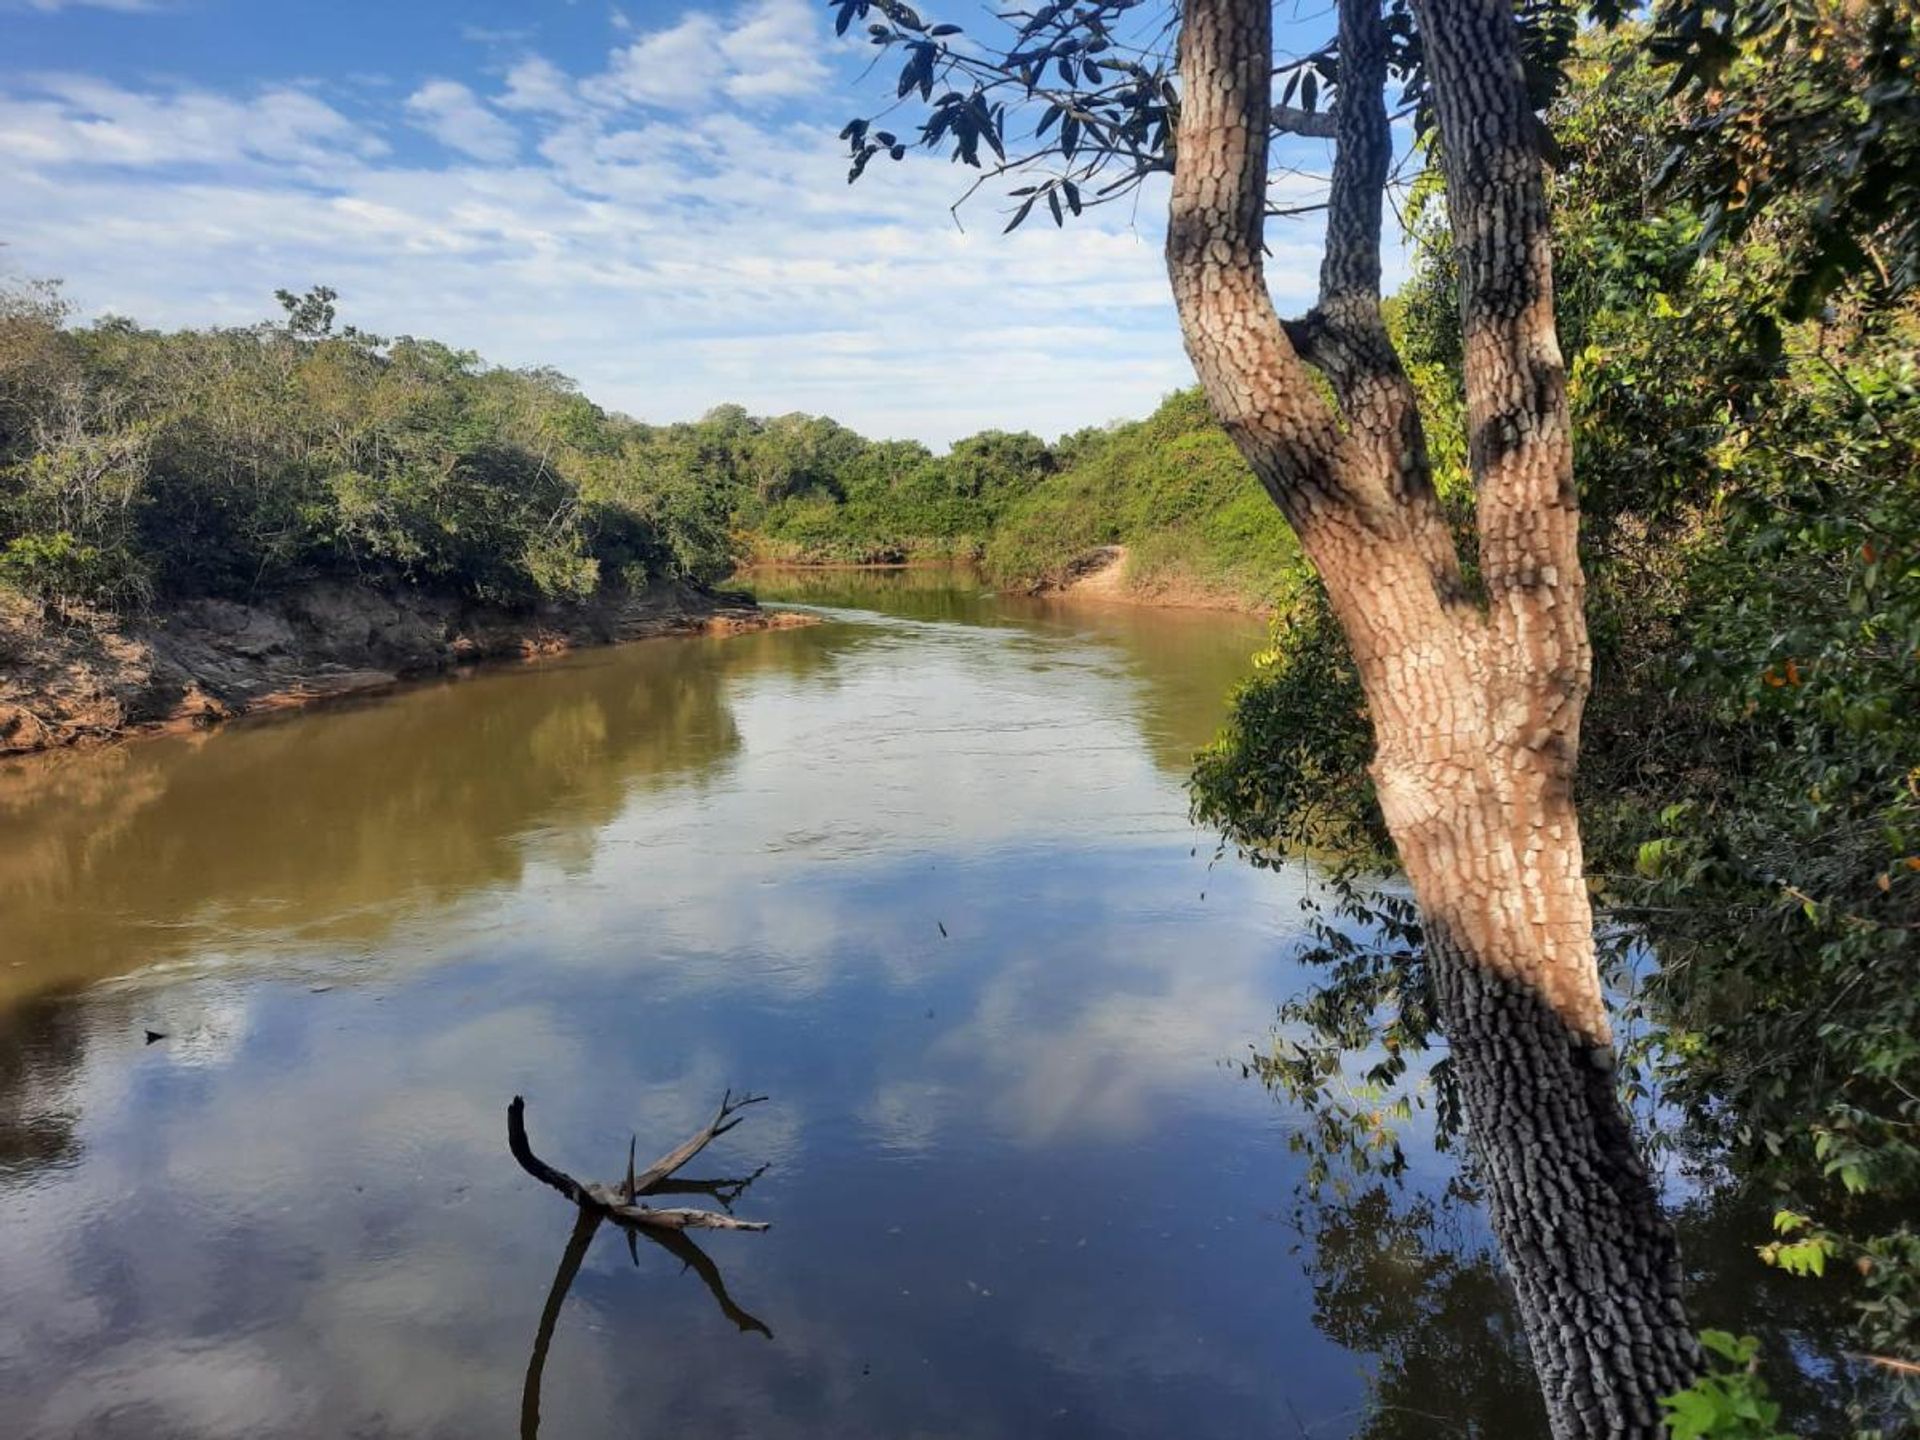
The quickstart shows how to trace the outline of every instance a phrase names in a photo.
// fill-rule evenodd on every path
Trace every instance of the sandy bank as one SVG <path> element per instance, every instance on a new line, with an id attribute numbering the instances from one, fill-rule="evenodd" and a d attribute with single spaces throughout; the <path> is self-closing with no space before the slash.
<path id="1" fill-rule="evenodd" d="M 1249 603 L 1245 597 L 1207 586 L 1183 574 L 1175 573 L 1140 579 L 1130 573 L 1128 546 L 1110 544 L 1078 556 L 1056 577 L 1041 581 L 1029 587 L 1032 594 L 1088 602 L 1226 611 L 1244 614 L 1266 614 L 1266 607 Z"/>

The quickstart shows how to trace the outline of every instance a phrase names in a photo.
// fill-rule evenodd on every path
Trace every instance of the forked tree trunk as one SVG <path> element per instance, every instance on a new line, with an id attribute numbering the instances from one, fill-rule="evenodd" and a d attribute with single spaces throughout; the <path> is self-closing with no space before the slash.
<path id="1" fill-rule="evenodd" d="M 1589 671 L 1565 378 L 1554 327 L 1548 222 L 1538 150 L 1508 0 L 1414 0 L 1438 116 L 1462 291 L 1467 393 L 1483 599 L 1470 598 L 1435 499 L 1413 392 L 1380 317 L 1380 206 L 1390 147 L 1384 104 L 1385 38 L 1378 0 L 1340 0 L 1337 149 L 1319 304 L 1303 321 L 1281 322 L 1264 284 L 1262 254 L 1272 62 L 1270 0 L 1186 0 L 1181 41 L 1182 96 L 1167 254 L 1186 345 L 1215 411 L 1292 525 L 1322 577 L 1357 664 L 1375 730 L 1374 778 L 1383 814 L 1421 908 L 1437 999 L 1497 1237 L 1515 1289 L 1556 1436 L 1660 1436 L 1659 1398 L 1689 1384 L 1699 1359 L 1681 1302 L 1676 1247 L 1615 1090 L 1610 1028 L 1599 980 L 1572 786 Z"/>

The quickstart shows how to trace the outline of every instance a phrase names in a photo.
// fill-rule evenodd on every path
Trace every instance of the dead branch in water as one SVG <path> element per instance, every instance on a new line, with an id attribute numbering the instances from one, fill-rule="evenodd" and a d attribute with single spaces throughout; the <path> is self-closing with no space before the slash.
<path id="1" fill-rule="evenodd" d="M 716 1138 L 739 1123 L 738 1111 L 767 1097 L 749 1095 L 736 1102 L 728 1091 L 714 1117 L 694 1135 L 642 1171 L 635 1171 L 636 1138 L 631 1142 L 625 1175 L 615 1183 L 583 1183 L 535 1156 L 526 1135 L 523 1098 L 515 1096 L 508 1109 L 509 1150 L 523 1169 L 579 1206 L 575 1224 L 544 1305 L 522 1389 L 521 1440 L 537 1440 L 543 1374 L 559 1314 L 601 1222 L 611 1220 L 623 1229 L 635 1266 L 639 1264 L 638 1240 L 642 1238 L 666 1250 L 700 1278 L 725 1316 L 743 1332 L 772 1337 L 770 1327 L 733 1301 L 714 1262 L 683 1232 L 696 1228 L 765 1231 L 768 1223 L 736 1220 L 731 1214 L 691 1208 L 654 1208 L 639 1203 L 645 1196 L 665 1194 L 704 1194 L 716 1199 L 726 1212 L 766 1169 L 765 1164 L 746 1177 L 714 1180 L 675 1179 L 675 1172 Z"/>
<path id="2" fill-rule="evenodd" d="M 637 1136 L 630 1148 L 625 1178 L 610 1183 L 583 1183 L 541 1160 L 531 1149 L 525 1129 L 523 1097 L 515 1096 L 508 1110 L 508 1140 L 511 1153 L 525 1171 L 582 1207 L 623 1223 L 676 1232 L 690 1228 L 765 1231 L 769 1223 L 740 1220 L 727 1213 L 684 1207 L 658 1208 L 638 1203 L 645 1196 L 661 1193 L 704 1193 L 713 1195 L 727 1209 L 758 1173 L 744 1180 L 671 1182 L 675 1172 L 715 1139 L 738 1124 L 740 1110 L 767 1097 L 749 1095 L 735 1102 L 728 1090 L 713 1118 L 685 1141 L 637 1174 L 633 1163 Z"/>

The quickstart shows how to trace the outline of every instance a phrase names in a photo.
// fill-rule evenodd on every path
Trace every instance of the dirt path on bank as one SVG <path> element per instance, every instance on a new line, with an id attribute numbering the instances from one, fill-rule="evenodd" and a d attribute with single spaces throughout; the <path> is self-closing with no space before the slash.
<path id="1" fill-rule="evenodd" d="M 1153 603 L 1150 598 L 1133 591 L 1127 584 L 1128 548 L 1122 544 L 1102 547 L 1076 559 L 1068 572 L 1068 577 L 1057 593 L 1079 599 L 1127 603 Z"/>
<path id="2" fill-rule="evenodd" d="M 1129 572 L 1131 553 L 1128 546 L 1118 544 L 1104 546 L 1076 558 L 1058 584 L 1042 587 L 1038 593 L 1078 602 L 1120 604 L 1166 608 L 1222 611 L 1243 614 L 1265 614 L 1265 607 L 1249 604 L 1243 596 L 1211 588 L 1179 574 L 1157 576 L 1150 584 L 1138 584 Z"/>

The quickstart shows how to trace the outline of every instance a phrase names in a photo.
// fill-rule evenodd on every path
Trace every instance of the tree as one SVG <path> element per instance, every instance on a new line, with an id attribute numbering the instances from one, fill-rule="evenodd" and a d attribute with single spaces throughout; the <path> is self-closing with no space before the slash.
<path id="1" fill-rule="evenodd" d="M 1585 36 L 1551 113 L 1557 309 L 1570 375 L 1595 676 L 1579 778 L 1590 882 L 1606 915 L 1600 963 L 1616 996 L 1624 1091 L 1659 1103 L 1658 1148 L 1715 1200 L 1740 1198 L 1752 1271 L 1774 1266 L 1857 1312 L 1857 1334 L 1788 1344 L 1762 1308 L 1689 1297 L 1696 1320 L 1762 1334 L 1769 1377 L 1806 1433 L 1840 1433 L 1837 1412 L 1806 1414 L 1805 1361 L 1853 1382 L 1854 1431 L 1906 1435 L 1920 1419 L 1920 1242 L 1911 1219 L 1920 1190 L 1920 1001 L 1903 958 L 1920 923 L 1920 801 L 1912 787 L 1920 713 L 1920 507 L 1911 479 L 1920 460 L 1920 296 L 1893 294 L 1871 265 L 1828 294 L 1816 318 L 1782 322 L 1807 253 L 1809 209 L 1788 195 L 1701 254 L 1712 202 L 1655 184 L 1677 115 L 1645 26 Z M 1382 835 L 1365 771 L 1369 743 L 1344 645 L 1323 603 L 1302 603 L 1282 615 L 1272 658 L 1236 696 L 1229 726 L 1195 772 L 1195 809 L 1260 865 L 1303 843 L 1341 856 L 1329 904 L 1302 956 L 1319 978 L 1288 1004 L 1261 1073 L 1307 1108 L 1324 1149 L 1392 1164 L 1376 1133 L 1381 1103 L 1327 1082 L 1361 1072 L 1398 1107 L 1433 1094 L 1448 1133 L 1446 1062 L 1412 1068 L 1430 1039 L 1423 955 L 1394 893 L 1371 883 Z M 1415 205 L 1415 273 L 1389 308 L 1424 408 L 1443 496 L 1457 488 L 1459 318 L 1452 255 L 1434 207 Z M 1862 249 L 1892 254 L 1893 231 L 1869 230 Z"/>
<path id="2" fill-rule="evenodd" d="M 1270 0 L 1186 0 L 1178 24 L 1177 86 L 1153 42 L 1124 38 L 1131 0 L 1017 12 L 1017 36 L 999 50 L 966 45 L 895 0 L 840 0 L 840 28 L 872 12 L 875 43 L 904 47 L 899 96 L 917 92 L 932 108 L 920 137 L 977 166 L 983 142 L 1005 169 L 1051 165 L 1043 180 L 1020 190 L 1017 226 L 1043 197 L 1057 224 L 1082 209 L 1103 168 L 1120 174 L 1091 192 L 1095 201 L 1172 170 L 1166 261 L 1186 347 L 1214 411 L 1296 533 L 1321 578 L 1356 667 L 1373 734 L 1372 777 L 1383 817 L 1420 909 L 1428 975 L 1498 1237 L 1556 1436 L 1659 1435 L 1661 1397 L 1688 1386 L 1701 1362 L 1682 1304 L 1677 1251 L 1616 1091 L 1611 1028 L 1599 975 L 1573 788 L 1590 670 L 1565 369 L 1556 336 L 1540 107 L 1571 41 L 1572 17 L 1557 6 L 1532 10 L 1524 28 L 1506 0 L 1419 0 L 1384 14 L 1380 0 L 1339 0 L 1335 43 L 1277 68 Z M 1385 87 L 1394 68 L 1433 129 L 1443 166 L 1458 277 L 1469 466 L 1476 496 L 1471 577 L 1441 511 L 1415 391 L 1385 324 L 1380 286 L 1383 194 L 1393 156 Z M 1281 321 L 1262 272 L 1272 130 L 1334 139 L 1319 301 L 1302 320 Z M 1044 103 L 1033 152 L 1007 157 L 1006 96 Z M 856 177 L 881 150 L 899 159 L 899 139 L 861 119 L 847 126 Z M 1316 108 L 1322 80 L 1336 88 L 1330 116 Z M 936 78 L 960 83 L 934 101 Z"/>
<path id="3" fill-rule="evenodd" d="M 1666 182 L 1704 207 L 1703 250 L 1743 236 L 1758 223 L 1773 223 L 1787 262 L 1779 309 L 1790 319 L 1804 319 L 1843 281 L 1864 275 L 1884 299 L 1897 299 L 1920 287 L 1920 19 L 1904 0 L 1667 0 L 1656 8 L 1648 48 L 1671 72 L 1670 93 L 1682 99 L 1666 164 Z"/>
<path id="4" fill-rule="evenodd" d="M 1357 667 L 1376 737 L 1372 772 L 1383 815 L 1420 906 L 1437 1008 L 1556 1434 L 1658 1433 L 1658 1398 L 1685 1385 L 1698 1361 L 1682 1307 L 1675 1247 L 1614 1089 L 1611 1031 L 1599 980 L 1572 783 L 1590 668 L 1565 376 L 1554 330 L 1550 248 L 1536 126 L 1509 9 L 1468 0 L 1425 0 L 1415 7 L 1426 52 L 1461 282 L 1471 466 L 1476 484 L 1481 595 L 1469 591 L 1433 490 L 1414 394 L 1382 321 L 1379 290 L 1381 190 L 1389 158 L 1385 25 L 1365 0 L 1341 4 L 1339 128 L 1319 304 L 1303 325 L 1282 327 L 1260 272 L 1271 45 L 1269 8 L 1256 0 L 1206 0 L 1187 8 L 1168 257 L 1188 350 L 1222 420 L 1293 525 L 1322 577 Z"/>

